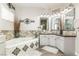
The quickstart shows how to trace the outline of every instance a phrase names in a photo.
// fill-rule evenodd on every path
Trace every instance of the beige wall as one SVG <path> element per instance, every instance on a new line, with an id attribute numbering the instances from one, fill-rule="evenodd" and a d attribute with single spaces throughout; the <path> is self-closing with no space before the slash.
<path id="1" fill-rule="evenodd" d="M 75 42 L 76 40 L 75 45 L 75 49 L 76 47 L 75 52 L 78 56 L 79 54 L 79 4 L 74 4 L 75 6 L 75 27 L 77 32 L 77 36 Z"/>
<path id="2" fill-rule="evenodd" d="M 28 24 L 21 23 L 21 28 L 19 29 L 24 30 L 37 30 L 39 26 L 40 21 L 39 18 L 42 12 L 45 12 L 40 8 L 32 8 L 26 7 L 28 8 L 16 8 L 16 14 L 18 15 L 19 21 L 21 19 L 22 20 L 26 18 L 28 18 L 35 21 L 34 23 L 31 23 L 27 25 Z"/>
<path id="3" fill-rule="evenodd" d="M 36 21 L 34 22 L 36 23 L 27 24 L 29 25 L 23 24 L 21 24 L 21 30 L 35 30 L 39 27 L 40 23 L 38 22 L 40 22 L 39 18 L 41 14 L 46 13 L 52 14 L 51 9 L 55 9 L 61 7 L 59 8 L 63 8 L 65 6 L 67 5 L 64 5 L 63 7 L 61 6 L 60 6 L 56 7 L 58 6 L 50 8 L 49 7 L 45 9 L 46 8 L 40 7 L 37 8 L 33 7 L 16 7 L 16 14 L 18 15 L 19 21 L 21 19 L 22 20 L 26 18 L 28 18 Z M 52 21 L 48 21 L 50 22 Z M 49 23 L 49 24 L 50 24 L 51 23 Z M 49 25 L 49 27 L 50 27 L 50 26 Z"/>
<path id="4" fill-rule="evenodd" d="M 0 20 L 1 18 L 1 3 L 0 5 Z"/>

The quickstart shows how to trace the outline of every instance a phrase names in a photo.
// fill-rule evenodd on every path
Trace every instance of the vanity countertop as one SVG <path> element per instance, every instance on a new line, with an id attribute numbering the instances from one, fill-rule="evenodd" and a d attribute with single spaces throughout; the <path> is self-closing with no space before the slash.
<path id="1" fill-rule="evenodd" d="M 41 32 L 40 35 L 60 35 L 60 31 L 47 31 L 45 32 Z"/>
<path id="2" fill-rule="evenodd" d="M 74 31 L 63 31 L 63 35 L 62 33 L 61 35 L 59 31 L 55 32 L 41 32 L 40 35 L 53 35 L 66 37 L 76 37 L 76 32 Z M 58 32 L 58 33 L 57 34 L 57 32 Z"/>
<path id="3" fill-rule="evenodd" d="M 63 31 L 63 32 L 62 36 L 67 37 L 76 37 L 77 33 L 76 35 L 76 31 Z"/>

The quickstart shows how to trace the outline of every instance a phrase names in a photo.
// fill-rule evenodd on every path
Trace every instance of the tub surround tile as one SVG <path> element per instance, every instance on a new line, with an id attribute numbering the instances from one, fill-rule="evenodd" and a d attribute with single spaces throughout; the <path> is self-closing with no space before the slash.
<path id="1" fill-rule="evenodd" d="M 26 45 L 22 48 L 24 52 L 25 50 L 25 53 L 28 48 L 28 46 Z"/>
<path id="2" fill-rule="evenodd" d="M 16 47 L 12 53 L 13 54 L 17 56 L 19 54 L 20 50 L 20 49 Z"/>
<path id="3" fill-rule="evenodd" d="M 34 46 L 34 44 L 32 42 L 30 46 L 32 49 Z"/>

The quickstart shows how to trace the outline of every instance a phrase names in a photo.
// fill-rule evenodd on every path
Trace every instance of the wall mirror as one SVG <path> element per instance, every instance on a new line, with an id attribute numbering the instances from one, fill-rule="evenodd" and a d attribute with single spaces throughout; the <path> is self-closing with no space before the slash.
<path id="1" fill-rule="evenodd" d="M 40 17 L 40 25 L 42 30 L 48 30 L 48 18 L 46 17 Z"/>
<path id="2" fill-rule="evenodd" d="M 64 30 L 67 31 L 73 31 L 74 29 L 74 18 L 72 17 L 66 17 L 65 19 L 64 26 Z"/>
<path id="3" fill-rule="evenodd" d="M 67 13 L 65 14 L 64 21 L 64 30 L 67 31 L 74 31 L 75 29 L 74 30 L 74 25 L 75 13 L 75 9 L 74 8 L 72 9 Z"/>
<path id="4" fill-rule="evenodd" d="M 57 16 L 52 18 L 51 19 L 51 30 L 60 30 L 60 22 L 61 18 Z"/>

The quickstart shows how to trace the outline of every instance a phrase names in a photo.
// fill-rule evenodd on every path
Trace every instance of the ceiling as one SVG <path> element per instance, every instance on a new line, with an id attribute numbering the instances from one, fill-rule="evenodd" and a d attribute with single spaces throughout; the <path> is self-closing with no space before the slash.
<path id="1" fill-rule="evenodd" d="M 20 8 L 18 7 L 23 8 L 27 7 L 36 8 L 52 8 L 61 7 L 65 7 L 69 5 L 68 3 L 14 3 L 12 4 L 16 7 L 14 8 Z"/>

